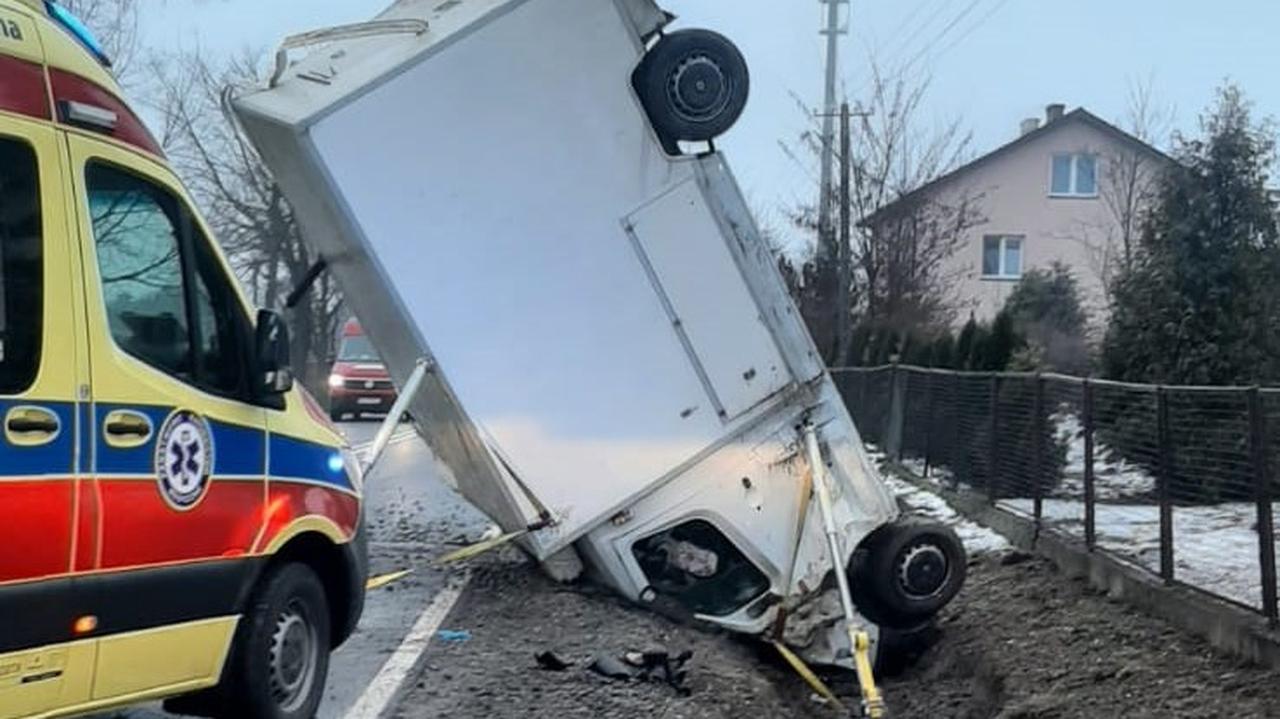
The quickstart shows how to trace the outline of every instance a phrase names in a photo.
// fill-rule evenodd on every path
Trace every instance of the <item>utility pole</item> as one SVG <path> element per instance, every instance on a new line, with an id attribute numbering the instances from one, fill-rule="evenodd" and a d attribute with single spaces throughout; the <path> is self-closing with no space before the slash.
<path id="1" fill-rule="evenodd" d="M 819 210 L 819 246 L 831 237 L 832 171 L 834 152 L 833 124 L 836 113 L 836 92 L 839 36 L 848 32 L 847 28 L 840 29 L 839 8 L 841 4 L 847 4 L 849 0 L 819 0 L 827 5 L 827 23 L 821 34 L 826 35 L 827 45 L 824 103 L 822 113 L 821 164 Z"/>
<path id="2" fill-rule="evenodd" d="M 837 315 L 834 336 L 835 341 L 834 358 L 836 367 L 848 365 L 852 336 L 850 321 L 852 271 L 851 262 L 851 140 L 850 109 L 847 101 L 841 104 L 840 112 L 841 126 L 840 157 L 840 219 L 839 240 L 836 251 L 838 262 Z"/>

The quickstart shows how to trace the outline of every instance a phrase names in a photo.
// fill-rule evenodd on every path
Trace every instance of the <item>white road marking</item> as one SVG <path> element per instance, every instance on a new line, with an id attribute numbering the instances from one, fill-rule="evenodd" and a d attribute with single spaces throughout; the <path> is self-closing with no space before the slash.
<path id="1" fill-rule="evenodd" d="M 418 618 L 402 642 L 391 654 L 355 704 L 345 714 L 344 719 L 378 719 L 385 712 L 406 678 L 424 652 L 443 621 L 459 598 L 470 578 L 469 574 L 463 574 L 461 579 L 440 590 Z"/>
<path id="2" fill-rule="evenodd" d="M 391 436 L 388 442 L 388 446 L 397 444 L 417 438 L 417 432 L 411 429 L 397 431 Z M 367 458 L 368 452 L 372 449 L 373 443 L 373 439 L 353 446 L 350 449 L 363 459 Z"/>

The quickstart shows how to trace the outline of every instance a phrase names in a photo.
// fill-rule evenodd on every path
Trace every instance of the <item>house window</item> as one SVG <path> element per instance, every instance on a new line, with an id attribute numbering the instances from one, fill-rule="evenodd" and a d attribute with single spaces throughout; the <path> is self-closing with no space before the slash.
<path id="1" fill-rule="evenodd" d="M 1021 277 L 1022 271 L 1022 262 L 1023 236 L 1015 235 L 986 235 L 983 242 L 982 277 L 986 279 L 1017 279 Z"/>
<path id="2" fill-rule="evenodd" d="M 1050 196 L 1062 197 L 1097 197 L 1097 155 L 1085 153 L 1072 153 L 1070 154 L 1054 154 L 1052 161 L 1051 184 Z"/>

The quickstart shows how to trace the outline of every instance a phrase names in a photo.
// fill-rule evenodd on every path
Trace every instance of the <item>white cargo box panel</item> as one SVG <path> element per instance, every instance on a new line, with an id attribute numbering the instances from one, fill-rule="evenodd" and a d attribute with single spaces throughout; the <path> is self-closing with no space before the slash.
<path id="1" fill-rule="evenodd" d="M 236 99 L 236 112 L 295 207 L 306 238 L 324 254 L 396 381 L 402 385 L 420 356 L 434 360 L 434 376 L 410 408 L 466 497 L 510 529 L 532 521 L 544 507 L 559 523 L 532 539 L 533 551 L 544 557 L 708 455 L 786 396 L 788 389 L 821 376 L 823 371 L 722 157 L 714 153 L 698 158 L 668 156 L 654 135 L 629 80 L 662 17 L 648 0 L 435 0 L 398 4 L 382 17 L 382 35 L 326 43 L 283 73 L 277 85 Z"/>

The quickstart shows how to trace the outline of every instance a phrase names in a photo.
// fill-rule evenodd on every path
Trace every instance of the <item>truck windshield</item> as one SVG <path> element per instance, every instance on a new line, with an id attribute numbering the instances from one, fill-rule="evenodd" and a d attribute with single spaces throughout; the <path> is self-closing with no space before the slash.
<path id="1" fill-rule="evenodd" d="M 381 359 L 366 336 L 360 335 L 358 336 L 350 336 L 343 338 L 338 356 L 339 361 L 356 362 L 380 362 Z"/>

